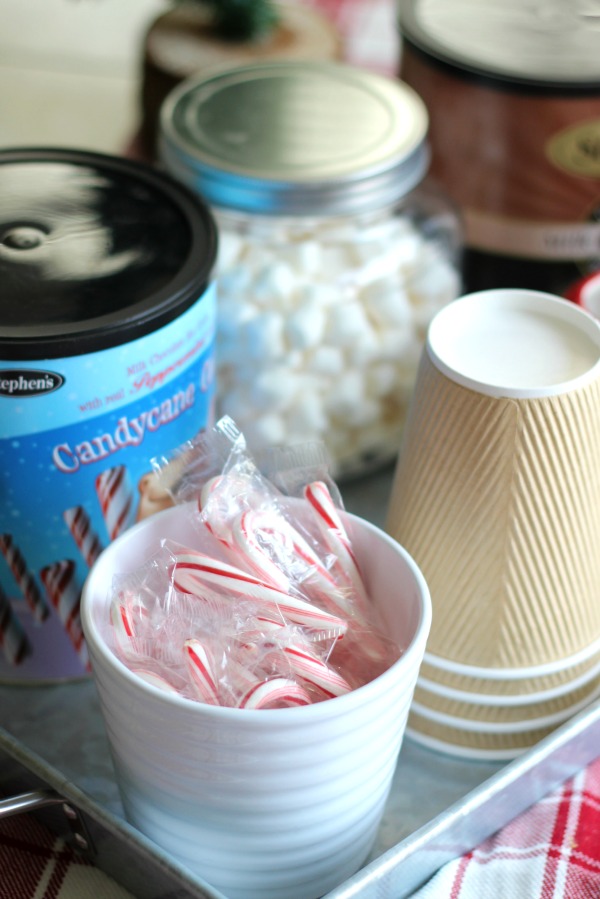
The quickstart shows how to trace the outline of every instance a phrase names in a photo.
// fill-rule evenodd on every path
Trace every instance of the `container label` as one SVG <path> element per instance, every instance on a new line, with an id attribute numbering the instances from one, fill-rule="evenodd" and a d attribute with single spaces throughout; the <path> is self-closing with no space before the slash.
<path id="1" fill-rule="evenodd" d="M 98 553 L 127 527 L 164 507 L 170 500 L 156 488 L 151 460 L 169 453 L 212 423 L 214 402 L 214 340 L 216 307 L 214 286 L 184 314 L 160 330 L 129 343 L 90 354 L 42 362 L 0 363 L 0 679 L 14 681 L 57 680 L 85 674 L 87 656 L 79 622 L 79 598 L 83 582 Z"/>
<path id="2" fill-rule="evenodd" d="M 546 146 L 546 155 L 553 164 L 572 174 L 590 178 L 600 179 L 600 118 L 594 120 L 568 127 L 557 134 L 549 140 Z"/>
<path id="3" fill-rule="evenodd" d="M 559 223 L 523 221 L 510 217 L 504 217 L 471 209 L 464 211 L 465 233 L 468 244 L 475 249 L 517 257 L 542 260 L 565 261 L 573 261 L 600 258 L 600 222 Z"/>

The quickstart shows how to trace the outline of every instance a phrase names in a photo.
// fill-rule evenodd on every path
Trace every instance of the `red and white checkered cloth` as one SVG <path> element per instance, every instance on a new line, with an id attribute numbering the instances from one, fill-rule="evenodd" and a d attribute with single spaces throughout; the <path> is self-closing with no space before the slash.
<path id="1" fill-rule="evenodd" d="M 0 821 L 0 899 L 133 899 L 131 894 L 91 864 L 73 852 L 62 838 L 56 837 L 32 816 L 28 814 L 9 817 Z"/>
<path id="2" fill-rule="evenodd" d="M 422 888 L 414 894 L 413 899 L 600 899 L 600 757 L 553 793 L 541 800 L 471 852 L 447 864 Z"/>

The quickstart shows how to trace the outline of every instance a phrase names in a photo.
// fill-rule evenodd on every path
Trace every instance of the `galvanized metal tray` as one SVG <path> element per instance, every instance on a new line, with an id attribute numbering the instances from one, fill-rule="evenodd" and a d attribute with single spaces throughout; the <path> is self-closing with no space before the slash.
<path id="1" fill-rule="evenodd" d="M 446 862 L 467 851 L 600 755 L 600 702 L 596 702 L 513 762 L 480 762 L 455 758 L 426 749 L 406 737 L 376 843 L 367 864 L 354 876 L 327 894 L 327 899 L 406 899 Z M 125 821 L 95 687 L 90 679 L 54 685 L 0 685 L 0 795 L 45 789 L 61 799 L 39 812 L 54 831 L 66 831 L 64 806 L 76 810 L 82 835 L 74 830 L 90 859 L 140 899 L 224 899 L 221 893 L 185 869 Z M 391 475 L 389 471 L 343 488 L 345 507 L 381 525 L 389 493 Z"/>

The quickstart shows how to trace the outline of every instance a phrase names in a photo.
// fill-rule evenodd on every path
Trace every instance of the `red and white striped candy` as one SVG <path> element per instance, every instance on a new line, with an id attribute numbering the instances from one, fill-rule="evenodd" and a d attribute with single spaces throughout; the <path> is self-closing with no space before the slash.
<path id="1" fill-rule="evenodd" d="M 96 478 L 95 486 L 102 513 L 110 540 L 113 540 L 129 527 L 133 523 L 134 511 L 134 498 L 125 467 L 121 465 L 101 472 Z"/>
<path id="2" fill-rule="evenodd" d="M 93 565 L 103 548 L 99 538 L 93 529 L 90 518 L 86 510 L 81 506 L 77 506 L 64 510 L 63 517 L 84 561 L 89 568 Z"/>
<path id="3" fill-rule="evenodd" d="M 0 539 L 0 549 L 26 602 L 36 621 L 43 622 L 49 616 L 49 607 L 45 601 L 32 573 L 28 569 L 26 562 L 20 550 L 14 542 L 11 534 L 1 534 Z"/>
<path id="4" fill-rule="evenodd" d="M 250 510 L 241 514 L 234 523 L 232 531 L 237 547 L 243 553 L 259 576 L 285 590 L 291 590 L 291 579 L 281 566 L 272 560 L 266 547 L 270 542 L 273 547 L 273 553 L 277 555 L 278 548 L 287 554 L 290 560 L 290 572 L 294 572 L 294 558 L 300 561 L 300 570 L 295 573 L 301 589 L 315 595 L 329 607 L 333 607 L 338 612 L 347 613 L 348 607 L 346 596 L 314 550 L 301 534 L 284 518 L 265 511 Z"/>
<path id="5" fill-rule="evenodd" d="M 330 698 L 350 692 L 352 688 L 342 676 L 325 662 L 299 646 L 284 646 L 284 652 L 294 673 L 302 679 L 317 687 Z"/>
<path id="6" fill-rule="evenodd" d="M 296 681 L 281 677 L 276 677 L 269 680 L 257 682 L 243 695 L 238 704 L 238 708 L 253 709 L 263 709 L 267 707 L 276 707 L 284 705 L 301 706 L 311 704 L 311 699 L 309 695 Z"/>
<path id="7" fill-rule="evenodd" d="M 147 683 L 169 694 L 178 694 L 178 690 L 164 678 L 158 674 L 150 670 L 136 667 L 130 669 L 135 675 Z"/>
<path id="8" fill-rule="evenodd" d="M 41 569 L 40 576 L 50 600 L 57 612 L 60 620 L 84 668 L 88 663 L 88 654 L 83 635 L 80 616 L 80 603 L 81 591 L 75 576 L 75 563 L 69 559 L 55 562 Z"/>
<path id="9" fill-rule="evenodd" d="M 135 630 L 135 618 L 130 607 L 121 596 L 120 598 L 114 598 L 110 607 L 110 618 L 113 628 L 113 635 L 119 652 L 126 657 L 137 655 L 136 635 Z"/>
<path id="10" fill-rule="evenodd" d="M 190 639 L 185 642 L 184 647 L 187 668 L 194 691 L 200 701 L 212 705 L 220 705 L 219 693 L 212 660 L 201 642 L 197 639 Z"/>
<path id="11" fill-rule="evenodd" d="M 267 513 L 254 510 L 246 510 L 236 517 L 232 524 L 232 536 L 237 547 L 260 578 L 284 591 L 288 591 L 291 585 L 289 578 L 282 568 L 271 559 L 260 538 L 259 534 L 267 534 L 267 539 L 271 541 L 275 540 L 289 551 L 294 551 L 294 545 L 290 535 L 274 514 Z"/>
<path id="12" fill-rule="evenodd" d="M 318 527 L 329 549 L 336 558 L 341 570 L 353 587 L 358 605 L 358 610 L 363 616 L 369 607 L 369 600 L 366 588 L 347 532 L 338 513 L 327 485 L 321 481 L 317 481 L 305 486 L 304 495 L 314 513 Z"/>
<path id="13" fill-rule="evenodd" d="M 201 597 L 203 586 L 207 585 L 254 601 L 279 614 L 290 621 L 310 628 L 329 632 L 333 632 L 333 636 L 341 636 L 347 630 L 347 622 L 339 617 L 325 611 L 310 603 L 264 582 L 253 575 L 227 563 L 190 549 L 175 553 L 175 561 L 171 570 L 173 585 L 178 591 Z"/>
<path id="14" fill-rule="evenodd" d="M 203 513 L 203 520 L 208 530 L 223 544 L 230 548 L 233 544 L 233 540 L 229 523 L 229 517 L 226 513 L 214 508 L 210 509 L 211 514 L 207 515 L 207 507 L 215 490 L 219 488 L 223 481 L 222 476 L 215 476 L 207 481 L 203 486 L 201 490 L 198 502 L 199 511 Z"/>
<path id="15" fill-rule="evenodd" d="M 7 663 L 12 666 L 19 666 L 31 651 L 31 646 L 21 622 L 17 617 L 12 607 L 9 599 L 0 586 L 0 647 Z"/>

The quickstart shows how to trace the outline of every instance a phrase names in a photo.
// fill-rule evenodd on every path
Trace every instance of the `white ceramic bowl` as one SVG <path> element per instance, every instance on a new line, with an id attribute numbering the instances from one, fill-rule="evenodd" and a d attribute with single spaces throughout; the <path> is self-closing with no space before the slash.
<path id="1" fill-rule="evenodd" d="M 371 597 L 385 620 L 388 635 L 407 648 L 399 660 L 374 681 L 346 695 L 308 706 L 273 710 L 244 710 L 209 706 L 164 693 L 133 675 L 115 656 L 104 641 L 112 576 L 133 570 L 156 550 L 163 536 L 189 544 L 194 534 L 188 506 L 179 506 L 149 518 L 124 534 L 105 550 L 90 573 L 82 596 L 82 620 L 126 816 L 132 823 L 200 877 L 233 899 L 316 899 L 353 874 L 363 864 L 373 844 L 390 787 L 431 622 L 431 605 L 427 585 L 415 562 L 391 537 L 372 525 L 349 514 L 346 519 Z"/>

